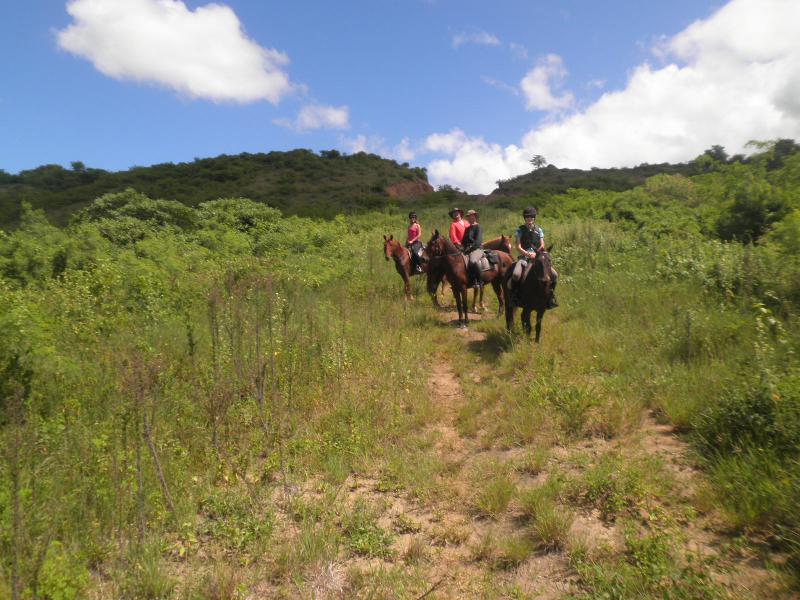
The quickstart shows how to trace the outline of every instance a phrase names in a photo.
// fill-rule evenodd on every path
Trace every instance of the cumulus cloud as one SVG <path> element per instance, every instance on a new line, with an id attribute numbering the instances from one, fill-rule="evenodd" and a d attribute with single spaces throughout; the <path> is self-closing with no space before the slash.
<path id="1" fill-rule="evenodd" d="M 461 129 L 455 129 L 445 134 L 434 134 L 425 139 L 424 146 L 426 151 L 446 154 L 449 158 L 435 159 L 427 166 L 430 179 L 437 184 L 446 183 L 474 193 L 487 193 L 495 188 L 497 179 L 504 179 L 529 170 L 525 168 L 530 158 L 525 150 L 513 145 L 504 148 L 498 144 L 488 143 L 481 138 L 470 138 Z"/>
<path id="2" fill-rule="evenodd" d="M 549 54 L 538 61 L 537 65 L 527 73 L 519 84 L 525 97 L 527 110 L 539 110 L 550 111 L 569 108 L 574 102 L 574 95 L 570 92 L 565 92 L 560 95 L 554 95 L 553 88 L 559 87 L 567 75 L 567 71 L 560 56 L 553 54 Z"/>
<path id="3" fill-rule="evenodd" d="M 452 44 L 453 48 L 457 48 L 465 44 L 488 45 L 496 46 L 500 44 L 500 40 L 495 36 L 486 32 L 485 31 L 469 33 L 463 32 L 456 34 L 452 37 Z"/>
<path id="4" fill-rule="evenodd" d="M 90 61 L 98 71 L 117 80 L 128 80 L 159 85 L 191 98 L 201 98 L 219 102 L 247 103 L 262 100 L 276 103 L 293 89 L 285 70 L 289 58 L 283 53 L 263 47 L 247 37 L 238 18 L 232 9 L 222 4 L 210 4 L 191 10 L 180 0 L 71 0 L 67 5 L 67 11 L 73 19 L 72 24 L 57 33 L 58 44 L 62 49 Z"/>
<path id="5" fill-rule="evenodd" d="M 634 68 L 624 89 L 607 92 L 583 110 L 551 119 L 523 135 L 519 144 L 502 147 L 462 133 L 437 134 L 451 141 L 446 157 L 435 160 L 428 166 L 434 182 L 459 185 L 472 192 L 491 192 L 493 181 L 529 171 L 528 157 L 539 153 L 558 166 L 584 168 L 634 165 L 644 163 L 688 161 L 713 144 L 721 144 L 731 153 L 742 152 L 750 139 L 800 138 L 800 38 L 795 29 L 800 20 L 800 3 L 795 0 L 732 0 L 708 18 L 696 22 L 678 34 L 661 42 L 658 47 L 667 63 L 657 68 L 645 63 Z M 542 85 L 525 90 L 530 103 L 540 107 L 553 106 Z"/>
<path id="6" fill-rule="evenodd" d="M 301 108 L 297 116 L 294 120 L 279 119 L 272 121 L 276 124 L 293 130 L 299 132 L 306 132 L 319 129 L 347 129 L 349 126 L 349 110 L 347 106 L 334 107 L 321 105 L 309 105 Z"/>

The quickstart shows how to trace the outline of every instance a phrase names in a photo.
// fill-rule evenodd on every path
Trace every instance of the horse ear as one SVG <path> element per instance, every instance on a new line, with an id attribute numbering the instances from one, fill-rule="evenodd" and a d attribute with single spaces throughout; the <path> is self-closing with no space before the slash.
<path id="1" fill-rule="evenodd" d="M 389 238 L 388 239 L 389 241 L 393 240 L 393 234 L 390 234 Z"/>
<path id="2" fill-rule="evenodd" d="M 384 233 L 383 237 L 384 241 L 388 241 L 386 236 Z"/>
<path id="3" fill-rule="evenodd" d="M 546 250 L 548 254 L 549 254 L 554 246 L 554 244 L 553 244 L 549 246 Z"/>
<path id="4" fill-rule="evenodd" d="M 433 237 L 436 238 L 440 235 L 438 229 L 436 229 L 435 228 Z"/>

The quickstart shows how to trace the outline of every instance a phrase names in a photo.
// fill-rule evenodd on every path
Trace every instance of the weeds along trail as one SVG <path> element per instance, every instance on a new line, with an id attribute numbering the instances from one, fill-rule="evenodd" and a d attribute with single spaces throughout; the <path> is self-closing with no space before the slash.
<path id="1" fill-rule="evenodd" d="M 435 436 L 432 448 L 445 466 L 441 480 L 446 500 L 422 510 L 417 535 L 435 541 L 444 528 L 449 534 L 424 568 L 427 580 L 438 585 L 433 597 L 546 598 L 579 597 L 652 597 L 676 592 L 680 597 L 725 598 L 790 598 L 779 578 L 762 566 L 756 551 L 740 538 L 733 538 L 717 520 L 715 507 L 706 505 L 703 474 L 693 465 L 688 444 L 679 438 L 671 426 L 657 422 L 650 411 L 636 404 L 630 426 L 611 433 L 595 423 L 578 408 L 552 406 L 526 425 L 515 422 L 497 391 L 498 378 L 508 374 L 500 366 L 512 356 L 529 342 L 502 340 L 495 320 L 474 320 L 467 331 L 447 330 L 448 350 L 432 367 L 428 384 L 431 399 L 438 408 L 438 420 L 428 428 Z M 510 383 L 517 390 L 527 385 L 523 372 Z M 448 325 L 457 315 L 443 312 L 439 317 Z M 602 413 L 602 407 L 589 403 L 588 413 Z M 565 415 L 583 423 L 579 428 L 564 419 Z"/>

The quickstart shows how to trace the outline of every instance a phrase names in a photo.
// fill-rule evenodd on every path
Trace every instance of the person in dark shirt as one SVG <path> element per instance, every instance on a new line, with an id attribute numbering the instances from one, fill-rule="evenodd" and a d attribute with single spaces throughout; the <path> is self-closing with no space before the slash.
<path id="1" fill-rule="evenodd" d="M 518 249 L 520 253 L 518 261 L 514 265 L 511 282 L 512 295 L 516 295 L 516 287 L 525 270 L 532 265 L 537 253 L 545 251 L 543 230 L 535 223 L 537 212 L 536 207 L 526 207 L 523 212 L 524 224 L 520 225 L 515 234 Z M 555 290 L 558 278 L 556 270 L 551 268 L 553 280 L 553 290 Z M 549 308 L 556 308 L 558 304 L 553 293 Z"/>
<path id="2" fill-rule="evenodd" d="M 471 287 L 477 287 L 481 284 L 480 269 L 480 261 L 483 257 L 484 253 L 482 248 L 483 238 L 481 225 L 478 222 L 478 213 L 474 210 L 470 210 L 466 212 L 466 217 L 469 224 L 462 239 L 462 250 L 464 254 L 468 256 L 468 271 Z"/>

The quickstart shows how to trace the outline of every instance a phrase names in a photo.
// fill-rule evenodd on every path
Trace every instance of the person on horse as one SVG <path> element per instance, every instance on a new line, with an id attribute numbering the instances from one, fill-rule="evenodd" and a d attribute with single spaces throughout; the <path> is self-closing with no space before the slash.
<path id="1" fill-rule="evenodd" d="M 465 229 L 469 226 L 463 221 L 463 211 L 458 208 L 453 208 L 448 214 L 453 220 L 450 226 L 449 233 L 450 240 L 457 248 L 461 248 L 462 239 L 465 233 Z"/>
<path id="2" fill-rule="evenodd" d="M 416 212 L 411 211 L 408 216 L 409 220 L 409 226 L 407 232 L 407 238 L 405 246 L 409 251 L 411 259 L 413 273 L 422 273 L 421 256 L 423 245 L 420 240 L 421 234 L 421 227 L 418 222 Z"/>
<path id="3" fill-rule="evenodd" d="M 526 207 L 523 212 L 524 224 L 520 225 L 515 234 L 517 248 L 520 253 L 519 259 L 514 266 L 511 281 L 512 294 L 516 295 L 516 289 L 520 280 L 527 272 L 539 252 L 545 252 L 544 235 L 542 228 L 535 224 L 537 213 L 536 207 Z M 557 284 L 558 274 L 555 269 L 551 269 L 554 291 Z M 552 299 L 548 308 L 556 308 L 558 304 L 553 293 Z"/>
<path id="4" fill-rule="evenodd" d="M 466 215 L 469 225 L 466 230 L 462 239 L 462 251 L 468 258 L 468 263 L 467 267 L 468 271 L 470 287 L 479 287 L 481 282 L 480 269 L 480 262 L 484 255 L 482 247 L 482 228 L 478 221 L 478 213 L 474 210 L 469 210 Z"/>

